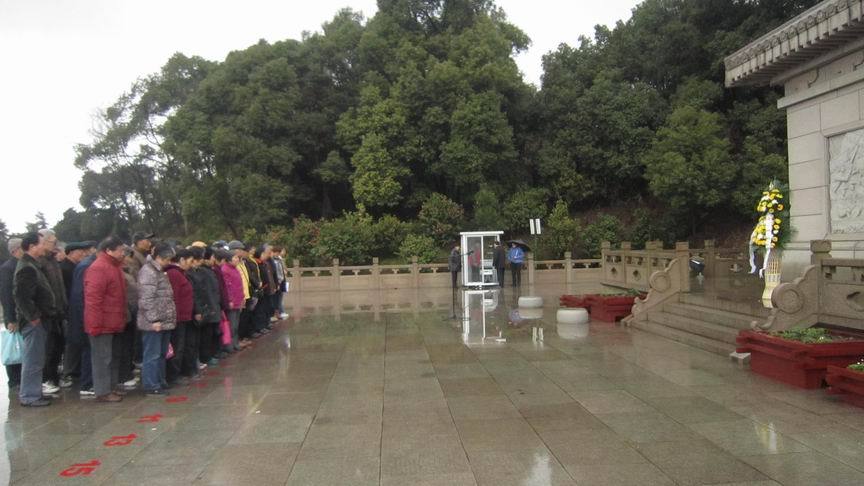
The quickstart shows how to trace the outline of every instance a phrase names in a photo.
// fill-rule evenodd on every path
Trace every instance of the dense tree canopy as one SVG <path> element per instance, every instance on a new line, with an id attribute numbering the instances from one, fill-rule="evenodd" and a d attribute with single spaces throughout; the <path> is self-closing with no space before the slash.
<path id="1" fill-rule="evenodd" d="M 329 242 L 319 256 L 339 257 L 338 247 L 360 260 L 380 253 L 374 241 L 386 242 L 392 254 L 410 233 L 446 240 L 441 228 L 463 223 L 480 227 L 496 223 L 515 233 L 524 232 L 527 217 L 546 217 L 555 201 L 554 220 L 558 228 L 580 228 L 566 219 L 567 210 L 584 213 L 582 224 L 602 223 L 594 233 L 616 233 L 611 214 L 598 219 L 597 212 L 612 210 L 639 239 L 684 236 L 661 226 L 659 213 L 684 218 L 690 232 L 704 231 L 709 216 L 747 221 L 753 192 L 773 177 L 785 178 L 785 117 L 775 104 L 778 95 L 772 88 L 724 90 L 722 58 L 789 17 L 814 4 L 815 0 L 644 0 L 626 22 L 597 27 L 593 39 L 582 38 L 578 46 L 563 45 L 544 57 L 542 87 L 525 84 L 513 58 L 531 42 L 491 0 L 379 0 L 379 11 L 369 20 L 348 9 L 339 11 L 319 32 L 271 44 L 262 41 L 216 62 L 176 53 L 157 74 L 139 79 L 116 103 L 102 112 L 92 142 L 77 147 L 83 213 L 70 210 L 58 226 L 70 240 L 145 229 L 167 235 L 204 237 L 262 235 L 276 227 L 287 238 L 298 231 L 295 223 L 316 233 L 302 237 L 314 246 L 319 237 Z M 382 220 L 399 241 L 357 231 L 358 241 L 341 241 L 338 230 L 376 224 Z M 555 250 L 580 244 L 559 233 Z M 394 219 L 419 222 L 397 230 Z M 426 244 L 413 237 L 406 248 Z"/>

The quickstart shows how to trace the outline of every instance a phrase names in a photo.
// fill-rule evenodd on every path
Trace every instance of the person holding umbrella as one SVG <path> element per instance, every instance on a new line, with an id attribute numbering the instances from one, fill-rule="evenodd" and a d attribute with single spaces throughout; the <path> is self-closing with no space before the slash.
<path id="1" fill-rule="evenodd" d="M 521 287 L 521 271 L 524 261 L 524 251 L 520 245 L 515 242 L 511 242 L 511 247 L 508 253 L 507 258 L 510 262 L 511 265 L 512 281 L 514 287 Z"/>

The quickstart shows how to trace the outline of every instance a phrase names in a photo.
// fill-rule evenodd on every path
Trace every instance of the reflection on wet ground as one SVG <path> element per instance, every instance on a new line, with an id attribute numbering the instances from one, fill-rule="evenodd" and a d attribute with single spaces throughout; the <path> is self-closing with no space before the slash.
<path id="1" fill-rule="evenodd" d="M 412 293 L 417 299 L 400 300 L 389 293 L 301 295 L 291 297 L 292 318 L 246 351 L 214 368 L 198 385 L 174 392 L 168 400 L 132 394 L 119 405 L 79 401 L 74 388 L 45 410 L 22 409 L 5 401 L 0 477 L 16 484 L 223 484 L 228 485 L 305 484 L 468 485 L 479 484 L 558 485 L 774 484 L 793 485 L 864 484 L 864 414 L 819 391 L 803 391 L 765 380 L 716 355 L 606 323 L 567 327 L 554 323 L 560 288 L 533 289 L 546 300 L 542 309 L 519 309 L 513 289 L 453 297 L 449 290 Z"/>

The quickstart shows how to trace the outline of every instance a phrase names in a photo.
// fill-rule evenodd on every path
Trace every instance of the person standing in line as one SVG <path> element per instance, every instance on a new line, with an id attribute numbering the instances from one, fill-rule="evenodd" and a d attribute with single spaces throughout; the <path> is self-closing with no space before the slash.
<path id="1" fill-rule="evenodd" d="M 44 250 L 43 256 L 39 260 L 40 267 L 47 278 L 51 286 L 55 302 L 54 314 L 43 318 L 43 326 L 46 332 L 46 345 L 45 368 L 43 372 L 43 393 L 48 394 L 56 394 L 59 390 L 60 374 L 59 370 L 65 345 L 63 331 L 67 308 L 67 295 L 63 280 L 63 274 L 56 257 L 58 240 L 53 230 L 43 229 L 38 232 L 41 237 Z"/>
<path id="2" fill-rule="evenodd" d="M 137 326 L 142 332 L 143 350 L 142 373 L 142 387 L 147 395 L 167 395 L 166 358 L 171 332 L 176 327 L 176 311 L 173 288 L 164 270 L 170 264 L 175 252 L 172 246 L 163 242 L 154 246 L 152 255 L 148 256 L 144 265 L 140 270 L 138 277 L 139 294 Z"/>
<path id="3" fill-rule="evenodd" d="M 514 287 L 521 287 L 521 269 L 524 262 L 524 250 L 514 242 L 508 254 L 508 259 L 511 264 L 512 282 Z"/>
<path id="4" fill-rule="evenodd" d="M 497 281 L 500 287 L 503 287 L 504 283 L 505 271 L 507 258 L 506 251 L 499 241 L 496 241 L 494 245 L 493 260 L 493 266 L 496 270 L 497 276 Z"/>
<path id="5" fill-rule="evenodd" d="M 20 331 L 23 337 L 21 382 L 19 392 L 19 404 L 28 407 L 41 407 L 50 405 L 51 401 L 43 395 L 42 378 L 45 362 L 47 332 L 43 324 L 43 319 L 47 320 L 58 313 L 51 285 L 46 275 L 42 272 L 39 261 L 45 254 L 45 248 L 42 244 L 42 236 L 37 233 L 28 233 L 22 240 L 21 247 L 23 254 L 17 263 L 13 281 L 13 293 Z"/>
<path id="6" fill-rule="evenodd" d="M 198 376 L 197 353 L 191 357 L 186 354 L 187 345 L 186 341 L 194 339 L 193 320 L 198 321 L 201 317 L 195 309 L 194 294 L 191 282 L 186 274 L 191 269 L 193 261 L 191 251 L 183 248 L 177 250 L 171 264 L 167 266 L 165 270 L 172 287 L 176 312 L 176 326 L 171 335 L 171 343 L 174 354 L 167 364 L 167 378 L 169 384 L 188 385 L 191 378 Z"/>
<path id="7" fill-rule="evenodd" d="M 257 265 L 261 281 L 261 296 L 258 305 L 254 311 L 255 329 L 253 335 L 253 339 L 269 333 L 272 326 L 271 321 L 274 310 L 272 306 L 273 301 L 273 297 L 278 291 L 272 269 L 269 261 L 272 255 L 272 251 L 269 244 L 262 244 L 256 250 L 255 261 Z"/>
<path id="8" fill-rule="evenodd" d="M 212 355 L 218 360 L 224 359 L 233 351 L 233 347 L 230 343 L 230 338 L 227 345 L 223 345 L 223 332 L 221 321 L 223 317 L 229 322 L 228 329 L 228 333 L 230 336 L 231 328 L 229 314 L 229 299 L 225 282 L 225 276 L 223 272 L 223 265 L 227 264 L 232 257 L 231 252 L 227 250 L 227 245 L 213 246 L 213 263 L 211 268 L 217 279 L 220 290 L 220 322 L 217 326 L 214 340 L 212 344 Z"/>
<path id="9" fill-rule="evenodd" d="M 238 254 L 230 251 L 220 255 L 225 261 L 221 267 L 221 272 L 226 292 L 227 301 L 226 308 L 226 315 L 231 325 L 231 334 L 232 342 L 231 346 L 224 348 L 228 352 L 235 352 L 240 350 L 239 337 L 239 325 L 241 312 L 245 310 L 247 297 L 247 287 L 242 277 L 242 271 L 243 265 Z"/>
<path id="10" fill-rule="evenodd" d="M 134 374 L 134 359 L 138 305 L 139 295 L 137 279 L 133 276 L 129 267 L 134 259 L 133 250 L 129 247 L 125 247 L 124 260 L 122 268 L 127 290 L 127 320 L 125 328 L 121 336 L 121 352 L 120 356 L 118 380 L 122 385 L 122 390 L 129 391 L 137 388 L 139 381 Z"/>
<path id="11" fill-rule="evenodd" d="M 286 319 L 290 316 L 285 312 L 284 303 L 284 299 L 285 295 L 288 291 L 288 273 L 284 256 L 284 248 L 281 246 L 273 246 L 273 259 L 274 264 L 277 268 L 276 276 L 278 281 L 279 291 L 276 296 L 276 307 L 279 319 Z"/>
<path id="12" fill-rule="evenodd" d="M 74 269 L 69 298 L 69 304 L 67 329 L 67 343 L 70 343 L 71 347 L 79 350 L 78 362 L 80 363 L 79 384 L 79 396 L 84 399 L 93 398 L 95 395 L 92 378 L 92 362 L 90 344 L 84 328 L 84 281 L 86 272 L 96 259 L 97 254 L 93 253 L 84 258 Z M 69 373 L 73 370 L 70 366 Z M 68 372 L 64 367 L 64 373 Z"/>
<path id="13" fill-rule="evenodd" d="M 96 243 L 92 241 L 83 241 L 85 242 L 68 243 L 65 248 L 66 258 L 60 263 L 65 289 L 67 293 L 67 313 L 63 328 L 64 342 L 62 374 L 60 381 L 61 388 L 67 388 L 72 386 L 74 377 L 81 377 L 81 357 L 82 353 L 81 340 L 73 337 L 74 330 L 71 325 L 73 311 L 72 298 L 72 292 L 77 265 L 94 252 Z M 77 310 L 83 312 L 82 308 Z"/>
<path id="14" fill-rule="evenodd" d="M 210 268 L 210 258 L 213 252 L 208 248 L 193 247 L 190 249 L 193 259 L 192 266 L 187 275 L 192 285 L 196 312 L 201 318 L 194 321 L 191 332 L 187 330 L 187 346 L 185 352 L 193 356 L 196 361 L 200 358 L 202 363 L 209 365 L 218 364 L 210 360 L 216 357 L 212 355 L 212 347 L 213 335 L 219 324 L 221 316 L 220 293 L 219 283 L 215 274 Z"/>
<path id="15" fill-rule="evenodd" d="M 462 267 L 462 256 L 460 253 L 460 247 L 457 243 L 453 248 L 450 253 L 448 260 L 448 268 L 451 274 L 451 284 L 454 291 L 458 288 L 458 274 Z"/>
<path id="16" fill-rule="evenodd" d="M 10 238 L 7 243 L 7 248 L 11 257 L 0 266 L 0 304 L 2 304 L 5 328 L 11 333 L 18 332 L 18 323 L 13 291 L 13 286 L 15 270 L 18 262 L 24 253 L 21 247 L 22 238 Z M 21 376 L 21 364 L 5 365 L 8 382 L 9 391 L 20 386 Z"/>
<path id="17" fill-rule="evenodd" d="M 84 279 L 84 321 L 85 331 L 89 336 L 94 389 L 97 402 L 120 402 L 124 393 L 119 390 L 119 368 L 123 352 L 122 335 L 126 327 L 128 311 L 127 296 L 127 287 L 122 268 L 125 257 L 126 246 L 119 238 L 111 236 L 100 242 L 98 256 L 86 272 Z"/>

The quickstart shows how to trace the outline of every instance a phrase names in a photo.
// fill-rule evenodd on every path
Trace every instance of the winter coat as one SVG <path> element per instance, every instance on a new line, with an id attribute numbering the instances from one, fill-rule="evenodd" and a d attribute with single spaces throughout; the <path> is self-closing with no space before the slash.
<path id="1" fill-rule="evenodd" d="M 28 254 L 24 254 L 17 262 L 16 269 L 13 280 L 13 293 L 19 325 L 26 325 L 33 321 L 57 315 L 58 311 L 55 298 L 48 277 L 42 272 L 40 264 Z"/>
<path id="2" fill-rule="evenodd" d="M 74 344 L 83 345 L 86 343 L 87 339 L 84 329 L 84 280 L 86 272 L 96 259 L 96 254 L 88 256 L 76 265 L 73 275 L 69 299 L 68 319 L 69 329 L 66 339 Z"/>
<path id="3" fill-rule="evenodd" d="M 122 262 L 102 251 L 86 272 L 84 279 L 84 327 L 87 334 L 93 336 L 123 332 L 126 326 L 128 310 L 127 301 L 127 288 L 122 269 Z"/>
<path id="4" fill-rule="evenodd" d="M 195 311 L 194 293 L 191 283 L 183 270 L 179 267 L 173 264 L 166 267 L 165 271 L 173 288 L 174 300 L 176 311 L 177 323 L 192 321 Z"/>
<path id="5" fill-rule="evenodd" d="M 174 301 L 174 292 L 168 277 L 158 263 L 157 264 L 149 255 L 145 264 L 141 269 L 138 276 L 138 285 L 140 294 L 138 307 L 137 326 L 142 331 L 153 331 L 153 323 L 162 322 L 162 330 L 172 330 L 176 327 L 177 317 Z"/>
<path id="6" fill-rule="evenodd" d="M 268 260 L 261 260 L 256 260 L 261 278 L 263 294 L 268 296 L 276 293 L 278 289 L 275 277 L 273 272 L 273 268 Z"/>
<path id="7" fill-rule="evenodd" d="M 242 309 L 245 305 L 245 300 L 244 285 L 240 270 L 232 265 L 226 263 L 221 265 L 221 270 L 228 300 L 228 309 L 233 310 Z"/>
<path id="8" fill-rule="evenodd" d="M 493 268 L 500 269 L 505 267 L 506 259 L 506 252 L 503 246 L 498 246 L 494 248 L 493 257 Z"/>
<path id="9" fill-rule="evenodd" d="M 524 263 L 524 250 L 520 247 L 517 246 L 510 249 L 508 255 L 508 259 L 511 263 L 520 264 Z"/>
<path id="10" fill-rule="evenodd" d="M 220 308 L 224 311 L 229 310 L 228 304 L 229 300 L 227 292 L 224 281 L 224 278 L 221 265 L 215 265 L 211 267 L 211 268 L 217 278 L 219 284 L 220 292 Z"/>
<path id="11" fill-rule="evenodd" d="M 246 267 L 248 276 L 249 284 L 250 296 L 257 297 L 261 295 L 262 279 L 257 262 L 250 256 L 240 260 Z"/>
<path id="12" fill-rule="evenodd" d="M 4 323 L 9 324 L 17 323 L 17 316 L 15 306 L 13 290 L 14 275 L 18 260 L 17 258 L 11 257 L 0 266 L 0 303 L 3 309 Z"/>
<path id="13" fill-rule="evenodd" d="M 63 279 L 62 271 L 53 254 L 39 258 L 38 264 L 46 277 L 52 290 L 54 296 L 55 308 L 53 317 L 65 317 L 67 305 L 67 295 Z"/>
<path id="14" fill-rule="evenodd" d="M 461 255 L 458 250 L 454 248 L 451 252 L 449 256 L 448 264 L 450 272 L 457 272 L 461 270 L 462 266 Z"/>
<path id="15" fill-rule="evenodd" d="M 127 268 L 123 273 L 123 274 L 127 287 L 127 306 L 129 314 L 128 315 L 127 321 L 133 319 L 137 315 L 137 311 L 139 298 L 138 284 L 136 280 L 128 270 Z"/>
<path id="16" fill-rule="evenodd" d="M 132 256 L 132 262 L 129 263 L 128 269 L 130 273 L 137 282 L 138 275 L 141 269 L 146 265 L 147 261 L 147 255 L 141 252 L 137 249 L 133 249 Z"/>
<path id="17" fill-rule="evenodd" d="M 209 267 L 201 266 L 191 270 L 186 274 L 192 284 L 193 292 L 194 306 L 197 312 L 202 315 L 202 322 L 208 323 L 219 322 L 221 317 L 221 307 L 220 303 L 221 297 L 219 282 L 215 273 Z"/>

